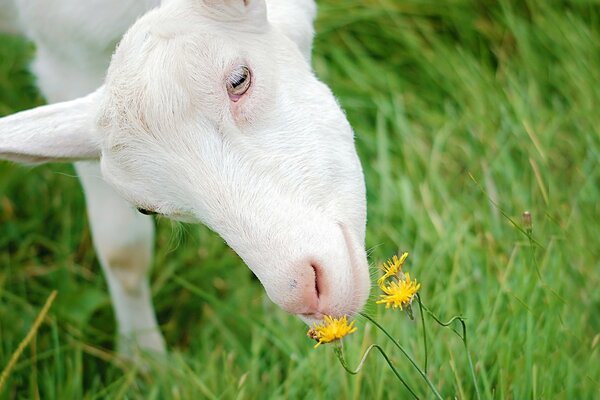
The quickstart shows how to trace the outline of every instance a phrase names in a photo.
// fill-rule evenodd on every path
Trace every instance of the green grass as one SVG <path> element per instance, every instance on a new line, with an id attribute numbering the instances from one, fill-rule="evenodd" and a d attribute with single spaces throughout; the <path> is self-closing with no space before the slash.
<path id="1" fill-rule="evenodd" d="M 592 399 L 600 392 L 600 153 L 600 4 L 593 1 L 539 1 L 321 0 L 314 61 L 316 73 L 333 88 L 354 127 L 368 187 L 368 246 L 374 266 L 401 249 L 411 252 L 406 268 L 421 282 L 423 301 L 444 319 L 458 313 L 466 317 L 478 386 L 483 398 Z M 327 345 L 314 351 L 301 322 L 273 307 L 240 259 L 205 227 L 175 225 L 158 219 L 157 251 L 152 286 L 158 318 L 171 351 L 166 360 L 148 361 L 153 367 L 145 373 L 121 364 L 113 357 L 115 325 L 107 291 L 91 245 L 82 194 L 71 165 L 56 165 L 28 168 L 2 163 L 0 167 L 0 369 L 27 333 L 50 291 L 57 288 L 58 297 L 34 342 L 20 358 L 0 399 L 140 398 L 309 399 L 409 398 L 379 355 L 373 354 L 359 376 L 346 374 Z M 429 375 L 445 398 L 475 398 L 462 343 L 452 332 L 429 323 Z M 0 111 L 1 115 L 42 103 L 31 76 L 24 72 L 33 48 L 18 39 L 0 37 Z M 360 319 L 358 332 L 344 340 L 351 365 L 357 362 L 360 351 L 373 342 L 384 344 L 398 369 L 422 398 L 432 398 L 423 380 L 373 327 Z M 397 312 L 386 312 L 368 308 L 420 362 L 424 362 L 419 325 Z M 534 249 L 523 232 L 521 215 L 527 209 L 533 215 Z"/>

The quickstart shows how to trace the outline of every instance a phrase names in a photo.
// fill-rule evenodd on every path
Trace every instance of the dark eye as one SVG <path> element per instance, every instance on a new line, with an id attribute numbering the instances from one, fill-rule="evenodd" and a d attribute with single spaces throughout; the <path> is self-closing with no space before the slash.
<path id="1" fill-rule="evenodd" d="M 251 84 L 251 73 L 247 66 L 239 65 L 231 72 L 227 79 L 226 85 L 229 97 L 234 102 L 239 100 L 242 95 L 246 93 L 249 88 Z"/>
<path id="2" fill-rule="evenodd" d="M 156 212 L 141 208 L 137 208 L 138 212 L 145 215 L 154 215 L 158 214 Z"/>

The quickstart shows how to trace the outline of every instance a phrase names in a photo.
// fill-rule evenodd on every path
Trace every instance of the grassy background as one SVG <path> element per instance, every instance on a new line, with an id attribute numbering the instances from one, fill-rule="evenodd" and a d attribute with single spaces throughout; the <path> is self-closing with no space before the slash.
<path id="1" fill-rule="evenodd" d="M 401 249 L 411 252 L 406 268 L 422 283 L 423 301 L 443 318 L 459 313 L 467 317 L 478 386 L 483 398 L 594 398 L 600 390 L 600 111 L 600 4 L 596 1 L 540 1 L 322 0 L 320 6 L 314 61 L 316 73 L 333 88 L 356 130 L 358 149 L 365 169 L 369 204 L 367 244 L 374 266 Z M 91 245 L 81 189 L 70 165 L 51 165 L 31 169 L 0 162 L 0 369 L 5 365 L 53 288 L 59 295 L 34 344 L 22 354 L 0 399 L 141 398 L 145 399 L 252 398 L 409 398 L 378 355 L 371 356 L 359 376 L 347 376 L 327 346 L 313 350 L 301 322 L 270 305 L 249 271 L 220 238 L 203 227 L 177 225 L 158 219 L 157 253 L 151 284 L 160 325 L 171 351 L 166 360 L 148 361 L 152 368 L 146 373 L 121 364 L 113 355 L 114 320 L 109 298 Z M 0 115 L 43 103 L 25 66 L 33 52 L 32 45 L 3 35 L 0 39 Z M 450 331 L 429 324 L 431 378 L 446 398 L 475 398 L 461 342 Z M 403 314 L 368 308 L 422 362 L 419 326 Z M 352 365 L 369 342 L 386 343 L 370 325 L 359 319 L 359 331 L 344 342 Z M 432 397 L 423 382 L 399 354 L 386 345 L 397 367 L 422 398 Z M 534 249 L 519 228 L 525 209 L 533 214 Z"/>

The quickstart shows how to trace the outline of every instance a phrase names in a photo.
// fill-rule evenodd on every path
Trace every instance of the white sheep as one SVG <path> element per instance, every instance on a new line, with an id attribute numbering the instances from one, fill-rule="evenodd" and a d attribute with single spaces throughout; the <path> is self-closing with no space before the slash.
<path id="1" fill-rule="evenodd" d="M 236 251 L 263 284 L 269 297 L 280 307 L 310 323 L 326 315 L 354 315 L 365 303 L 370 285 L 364 242 L 366 218 L 365 182 L 354 145 L 353 132 L 330 90 L 314 76 L 309 63 L 316 5 L 310 0 L 215 0 L 183 0 L 159 1 L 110 0 L 98 1 L 64 0 L 43 1 L 18 0 L 12 5 L 0 0 L 0 6 L 17 14 L 22 31 L 37 45 L 37 54 L 32 66 L 42 91 L 51 104 L 0 119 L 0 159 L 29 163 L 73 160 L 85 191 L 94 244 L 108 282 L 125 353 L 136 346 L 161 352 L 165 350 L 152 307 L 147 274 L 151 261 L 154 228 L 151 218 L 137 211 L 157 213 L 173 218 L 204 223 L 220 235 Z"/>

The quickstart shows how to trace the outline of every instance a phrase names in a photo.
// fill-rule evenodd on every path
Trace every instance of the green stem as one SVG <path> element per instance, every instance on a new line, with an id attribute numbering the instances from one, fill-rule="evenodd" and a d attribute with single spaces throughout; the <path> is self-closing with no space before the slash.
<path id="1" fill-rule="evenodd" d="M 477 383 L 472 360 L 468 346 L 467 333 L 466 324 L 463 318 L 459 316 L 455 316 L 446 322 L 442 322 L 435 314 L 424 305 L 422 305 L 421 300 L 419 294 L 417 296 L 419 303 L 436 322 L 440 325 L 444 327 L 448 327 L 452 324 L 457 320 L 460 322 L 462 329 L 462 335 L 457 331 L 453 328 L 451 328 L 453 332 L 459 336 L 463 342 L 465 349 L 471 377 L 476 394 L 476 398 L 479 400 L 481 399 Z"/>
<path id="2" fill-rule="evenodd" d="M 422 325 L 423 336 L 424 352 L 425 359 L 424 364 L 424 370 L 427 375 L 428 369 L 428 354 L 427 339 L 425 321 L 424 317 L 423 308 L 419 294 L 417 294 L 418 301 L 419 305 L 421 321 Z"/>
<path id="3" fill-rule="evenodd" d="M 464 323 L 461 319 L 461 323 L 463 324 L 464 332 L 464 344 L 468 362 L 472 381 L 473 381 L 473 385 L 475 389 L 477 400 L 481 399 L 477 383 L 473 364 L 469 349 L 468 347 L 467 338 L 466 328 Z"/>
<path id="4" fill-rule="evenodd" d="M 351 370 L 348 366 L 345 360 L 343 353 L 343 348 L 341 344 L 338 344 L 334 350 L 341 364 L 346 371 L 350 374 L 355 375 L 361 370 L 368 355 L 373 349 L 377 349 L 386 361 L 389 366 L 397 377 L 406 388 L 413 396 L 416 400 L 418 397 L 402 377 L 395 367 L 393 365 L 391 361 L 385 352 L 380 346 L 376 344 L 372 344 L 367 348 L 363 354 L 359 363 L 355 370 Z"/>
<path id="5" fill-rule="evenodd" d="M 423 371 L 416 363 L 413 359 L 397 341 L 378 323 L 372 318 L 366 314 L 361 312 L 360 315 L 361 315 L 370 321 L 386 335 L 394 345 L 398 348 L 417 370 L 419 373 L 427 383 L 430 388 L 435 395 L 437 399 L 443 399 L 431 381 L 428 377 Z"/>
<path id="6" fill-rule="evenodd" d="M 454 321 L 459 320 L 463 326 L 463 333 L 465 330 L 465 325 L 463 321 L 463 318 L 459 316 L 455 316 L 446 322 L 442 322 L 429 308 L 424 305 L 422 305 L 423 309 L 440 325 L 444 327 L 450 327 L 450 326 Z M 463 337 L 459 332 L 452 328 L 453 332 L 458 336 L 464 341 Z"/>
<path id="7" fill-rule="evenodd" d="M 533 239 L 532 232 L 532 228 L 527 228 L 526 230 L 529 243 L 529 245 L 532 261 L 533 264 L 537 274 L 539 280 L 543 282 L 543 280 L 535 254 L 534 240 Z"/>

